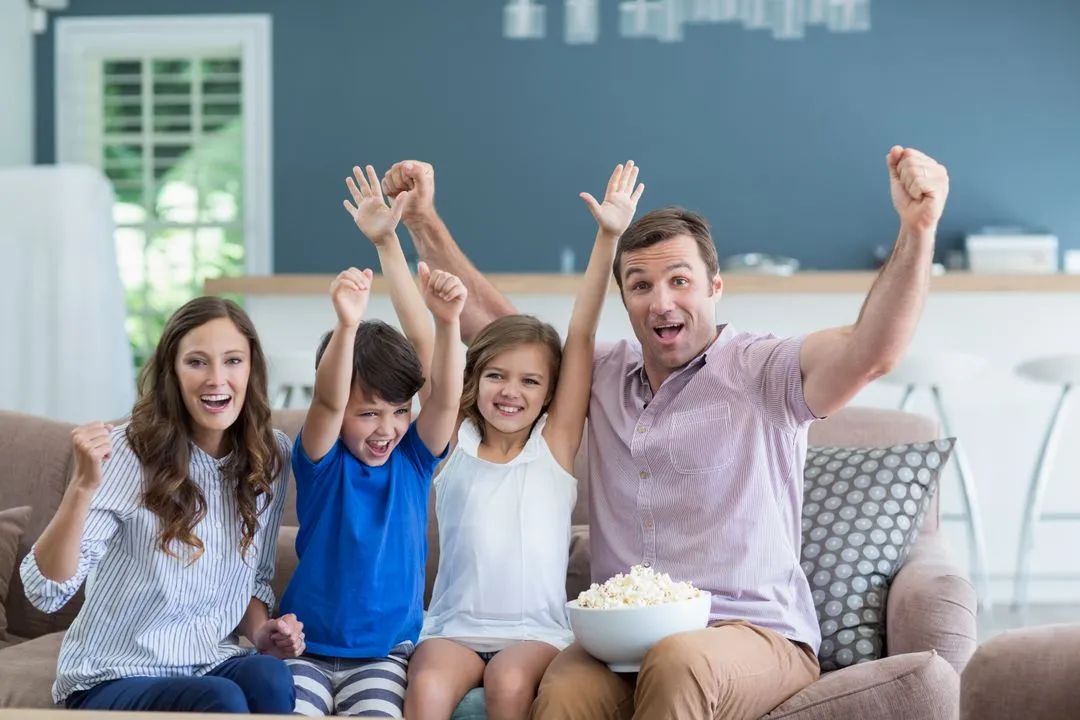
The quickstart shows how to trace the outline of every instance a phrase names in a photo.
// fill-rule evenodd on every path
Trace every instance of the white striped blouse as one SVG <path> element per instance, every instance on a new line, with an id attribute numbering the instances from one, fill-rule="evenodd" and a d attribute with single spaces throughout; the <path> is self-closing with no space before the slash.
<path id="1" fill-rule="evenodd" d="M 273 503 L 260 516 L 248 563 L 239 553 L 241 533 L 237 503 L 232 487 L 222 479 L 221 463 L 191 444 L 190 477 L 202 488 L 207 504 L 207 516 L 193 529 L 204 545 L 204 555 L 189 565 L 185 546 L 177 559 L 157 549 L 158 517 L 142 505 L 143 468 L 127 440 L 125 425 L 112 430 L 113 455 L 104 465 L 103 482 L 92 499 L 85 526 L 76 574 L 63 583 L 44 578 L 31 551 L 19 568 L 28 599 L 43 612 L 55 612 L 66 604 L 86 579 L 85 603 L 66 634 L 60 652 L 53 698 L 58 704 L 73 692 L 88 689 L 102 682 L 127 677 L 178 677 L 204 674 L 229 658 L 251 652 L 240 646 L 236 630 L 253 596 L 273 609 L 275 599 L 270 583 L 274 570 L 277 536 L 284 503 L 291 444 L 283 432 L 274 432 L 284 459 L 283 470 L 273 484 Z"/>

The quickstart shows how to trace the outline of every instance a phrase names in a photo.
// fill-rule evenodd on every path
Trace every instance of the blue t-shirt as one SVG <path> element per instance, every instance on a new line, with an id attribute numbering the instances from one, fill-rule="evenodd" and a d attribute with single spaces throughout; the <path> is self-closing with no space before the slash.
<path id="1" fill-rule="evenodd" d="M 425 581 L 427 510 L 432 474 L 441 457 L 434 456 L 422 442 L 413 423 L 383 466 L 371 467 L 358 460 L 339 439 L 327 455 L 315 464 L 304 451 L 298 434 L 291 459 L 297 487 L 298 536 L 295 544 L 300 561 L 281 600 L 281 613 L 295 613 L 304 626 L 308 652 L 346 658 L 385 657 L 396 644 L 417 641 L 421 627 Z"/>

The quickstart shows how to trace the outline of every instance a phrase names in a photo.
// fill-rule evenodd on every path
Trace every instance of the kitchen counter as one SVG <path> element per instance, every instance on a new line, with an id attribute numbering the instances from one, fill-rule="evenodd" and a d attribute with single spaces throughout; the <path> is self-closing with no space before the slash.
<path id="1" fill-rule="evenodd" d="M 732 273 L 722 273 L 726 294 L 819 293 L 856 293 L 868 291 L 877 273 L 868 271 L 828 272 L 807 271 L 788 276 L 778 276 Z M 985 275 L 959 272 L 932 277 L 931 292 L 1080 292 L 1080 274 L 1026 275 Z M 302 275 L 298 274 L 211 279 L 206 282 L 206 294 L 236 293 L 246 295 L 309 295 L 326 293 L 333 275 Z M 582 275 L 536 274 L 491 274 L 487 276 L 500 291 L 507 294 L 554 295 L 574 295 L 581 281 Z M 381 277 L 377 277 L 373 289 L 376 294 L 387 293 Z M 612 283 L 612 293 L 618 289 Z"/>

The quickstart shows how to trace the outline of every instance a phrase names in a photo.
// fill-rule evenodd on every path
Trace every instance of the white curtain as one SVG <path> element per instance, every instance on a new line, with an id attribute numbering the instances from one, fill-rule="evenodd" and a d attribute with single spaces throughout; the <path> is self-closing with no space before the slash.
<path id="1" fill-rule="evenodd" d="M 135 399 L 135 388 L 131 354 L 124 327 L 125 312 L 124 297 L 115 255 L 112 215 L 113 196 L 111 186 L 98 170 L 81 166 L 41 166 L 0 170 L 0 398 L 0 409 L 13 410 L 79 423 L 127 416 Z"/>

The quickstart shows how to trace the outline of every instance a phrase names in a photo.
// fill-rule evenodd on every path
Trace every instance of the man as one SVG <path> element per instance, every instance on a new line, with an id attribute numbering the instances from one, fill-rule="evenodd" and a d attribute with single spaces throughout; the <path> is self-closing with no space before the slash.
<path id="1" fill-rule="evenodd" d="M 919 151 L 894 146 L 886 156 L 892 199 L 900 218 L 900 234 L 854 324 L 787 339 L 741 332 L 716 322 L 716 305 L 723 288 L 715 249 L 704 218 L 678 207 L 653 211 L 633 223 L 620 238 L 613 269 L 637 342 L 625 340 L 596 352 L 590 412 L 590 550 L 593 581 L 601 582 L 637 563 L 713 592 L 710 628 L 667 638 L 649 651 L 637 676 L 615 674 L 574 644 L 555 659 L 545 675 L 532 715 L 539 718 L 758 718 L 817 679 L 820 634 L 808 582 L 800 567 L 800 516 L 808 424 L 837 411 L 871 381 L 892 369 L 907 349 L 927 293 L 936 231 L 950 187 L 946 168 Z M 383 180 L 388 195 L 409 192 L 405 218 L 422 260 L 462 277 L 470 292 L 461 327 L 466 340 L 492 319 L 515 310 L 466 259 L 434 211 L 434 170 L 424 162 L 408 161 L 394 165 Z"/>

